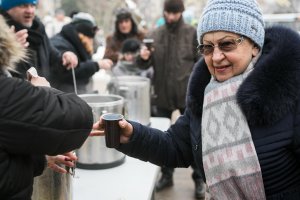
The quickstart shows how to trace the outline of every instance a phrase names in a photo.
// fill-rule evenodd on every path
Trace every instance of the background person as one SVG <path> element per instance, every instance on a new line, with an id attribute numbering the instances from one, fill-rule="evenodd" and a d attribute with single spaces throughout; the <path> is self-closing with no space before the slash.
<path id="1" fill-rule="evenodd" d="M 37 70 L 38 74 L 48 79 L 50 72 L 50 68 L 55 67 L 60 67 L 64 66 L 68 69 L 73 68 L 77 66 L 78 62 L 77 58 L 75 54 L 71 52 L 67 52 L 61 53 L 51 45 L 49 40 L 46 34 L 44 26 L 39 19 L 35 16 L 37 0 L 2 0 L 0 4 L 1 10 L 0 14 L 4 16 L 8 25 L 12 27 L 15 31 L 17 36 L 17 40 L 23 44 L 28 50 L 28 58 L 26 62 L 22 61 L 18 64 L 16 69 L 20 72 L 20 77 L 26 78 L 26 72 L 30 67 L 34 66 Z"/>
<path id="2" fill-rule="evenodd" d="M 115 76 L 130 75 L 140 76 L 144 76 L 143 72 L 146 70 L 142 70 L 137 66 L 136 59 L 139 53 L 142 44 L 139 40 L 132 38 L 131 38 L 124 40 L 121 50 L 117 64 L 114 66 L 112 71 Z"/>
<path id="3" fill-rule="evenodd" d="M 94 52 L 94 38 L 98 28 L 95 21 L 94 17 L 88 13 L 80 12 L 73 16 L 72 22 L 68 24 L 63 27 L 61 32 L 50 39 L 52 45 L 62 52 L 67 51 L 73 52 L 78 58 L 78 65 L 75 70 L 76 81 L 77 85 L 77 92 L 80 94 L 89 93 L 93 93 L 92 89 L 88 88 L 88 85 L 92 76 L 101 69 L 110 69 L 113 64 L 111 60 L 107 59 L 101 59 L 98 61 L 93 61 L 92 56 Z M 72 72 L 64 68 L 53 68 L 51 71 L 51 78 L 50 78 L 52 86 L 63 91 L 68 92 L 74 92 L 74 86 Z"/>
<path id="4" fill-rule="evenodd" d="M 59 8 L 55 10 L 54 17 L 50 16 L 46 16 L 43 21 L 45 25 L 45 30 L 49 38 L 53 37 L 56 34 L 60 32 L 63 26 L 71 22 L 71 18 L 70 17 L 65 15 L 65 11 L 63 9 Z"/>
<path id="5" fill-rule="evenodd" d="M 11 77 L 16 73 L 12 66 L 21 59 L 26 59 L 25 50 L 21 44 L 16 39 L 16 37 L 7 25 L 2 16 L 0 16 L 0 103 L 1 110 L 0 115 L 0 193 L 1 199 L 15 199 L 30 200 L 31 198 L 34 177 L 39 175 L 43 172 L 46 162 L 45 154 L 50 155 L 48 158 L 52 158 L 48 164 L 50 168 L 63 173 L 67 172 L 55 164 L 59 163 L 74 168 L 73 161 L 78 158 L 69 152 L 79 148 L 87 138 L 91 130 L 93 119 L 91 108 L 82 100 L 74 94 L 66 94 L 55 89 L 50 88 L 46 79 L 42 77 L 32 77 L 30 82 L 22 79 Z M 58 154 L 63 154 L 65 155 L 54 156 Z"/>
<path id="6" fill-rule="evenodd" d="M 138 30 L 138 27 L 133 18 L 132 15 L 129 10 L 123 8 L 119 10 L 118 11 L 116 15 L 115 25 L 115 29 L 113 33 L 106 38 L 106 50 L 105 48 L 104 58 L 107 58 L 112 60 L 115 66 L 116 62 L 117 63 L 122 45 L 124 41 L 125 40 L 129 38 L 133 38 L 137 39 L 141 41 L 144 39 L 144 33 Z"/>
<path id="7" fill-rule="evenodd" d="M 256 0 L 209 0 L 198 23 L 198 30 L 199 48 L 204 58 L 197 63 L 190 78 L 187 97 L 187 107 L 185 112 L 165 134 L 158 130 L 147 127 L 134 122 L 129 123 L 124 120 L 119 123 L 122 128 L 121 145 L 118 150 L 130 156 L 159 165 L 164 165 L 174 167 L 188 167 L 194 160 L 200 168 L 206 180 L 210 196 L 205 198 L 218 200 L 245 199 L 266 199 L 270 200 L 279 199 L 288 200 L 300 198 L 300 106 L 299 98 L 300 92 L 300 37 L 298 33 L 285 27 L 276 26 L 265 29 L 262 15 Z M 102 121 L 93 127 L 101 129 Z M 105 134 L 101 130 L 98 134 Z"/>
<path id="8" fill-rule="evenodd" d="M 173 111 L 178 109 L 182 115 L 185 109 L 185 99 L 187 86 L 189 77 L 195 63 L 201 57 L 197 52 L 197 46 L 196 29 L 190 25 L 184 23 L 182 15 L 184 8 L 183 0 L 165 0 L 164 5 L 163 13 L 165 20 L 165 24 L 157 28 L 151 33 L 147 37 L 154 39 L 154 43 L 153 44 L 154 50 L 150 52 L 147 48 L 142 48 L 141 53 L 141 58 L 138 62 L 139 67 L 142 69 L 147 69 L 153 65 L 154 75 L 153 79 L 154 91 L 156 98 L 151 100 L 156 108 L 151 115 L 158 117 L 164 117 L 171 118 Z M 165 188 L 173 185 L 173 176 L 174 168 L 171 168 L 162 166 L 162 175 L 156 185 L 156 190 L 159 191 Z M 195 184 L 195 196 L 200 199 L 204 197 L 204 193 L 205 191 L 203 181 L 200 172 L 194 164 L 192 165 L 193 171 L 192 177 Z"/>

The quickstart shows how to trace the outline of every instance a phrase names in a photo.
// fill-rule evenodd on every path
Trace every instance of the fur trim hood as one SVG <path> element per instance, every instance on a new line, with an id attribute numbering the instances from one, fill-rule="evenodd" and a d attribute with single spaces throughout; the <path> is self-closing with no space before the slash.
<path id="1" fill-rule="evenodd" d="M 237 101 L 248 121 L 249 125 L 256 125 L 260 126 L 273 124 L 282 118 L 288 113 L 295 110 L 300 90 L 300 37 L 298 33 L 287 28 L 277 26 L 266 28 L 264 45 L 262 50 L 262 54 L 254 67 L 254 69 L 251 74 L 247 77 L 240 87 L 237 93 Z M 195 66 L 189 82 L 187 100 L 187 105 L 194 115 L 201 117 L 202 113 L 202 107 L 205 87 L 209 82 L 211 77 L 203 58 L 195 64 Z"/>
<path id="2" fill-rule="evenodd" d="M 0 69 L 4 69 L 2 68 L 7 67 L 13 68 L 15 63 L 16 63 L 22 59 L 25 59 L 25 49 L 17 40 L 15 35 L 6 23 L 5 19 L 0 15 L 0 65 Z"/>

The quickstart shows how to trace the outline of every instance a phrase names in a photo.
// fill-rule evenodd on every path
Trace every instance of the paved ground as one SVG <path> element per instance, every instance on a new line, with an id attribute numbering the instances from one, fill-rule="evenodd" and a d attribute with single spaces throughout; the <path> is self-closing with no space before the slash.
<path id="1" fill-rule="evenodd" d="M 194 190 L 195 188 L 194 183 L 191 176 L 192 174 L 192 169 L 190 168 L 176 168 L 174 174 L 174 185 L 171 187 L 166 189 L 159 192 L 155 192 L 154 195 L 155 200 L 195 200 L 194 195 Z M 178 111 L 174 111 L 172 115 L 172 122 L 173 124 L 178 117 L 179 117 L 179 113 Z M 158 177 L 159 179 L 160 177 L 160 173 Z"/>
<path id="2" fill-rule="evenodd" d="M 171 187 L 166 189 L 159 192 L 155 192 L 154 197 L 155 200 L 195 200 L 194 195 L 194 183 L 191 176 L 192 172 L 192 168 L 176 168 L 174 174 L 174 185 Z M 159 175 L 158 179 L 161 176 Z"/>

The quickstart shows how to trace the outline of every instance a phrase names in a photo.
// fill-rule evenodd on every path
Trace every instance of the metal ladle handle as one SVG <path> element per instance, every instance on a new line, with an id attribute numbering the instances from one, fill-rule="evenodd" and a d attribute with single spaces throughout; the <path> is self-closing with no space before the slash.
<path id="1" fill-rule="evenodd" d="M 70 69 L 72 70 L 72 74 L 74 87 L 74 91 L 76 95 L 78 94 L 77 91 L 77 87 L 76 80 L 75 71 L 73 67 Z"/>

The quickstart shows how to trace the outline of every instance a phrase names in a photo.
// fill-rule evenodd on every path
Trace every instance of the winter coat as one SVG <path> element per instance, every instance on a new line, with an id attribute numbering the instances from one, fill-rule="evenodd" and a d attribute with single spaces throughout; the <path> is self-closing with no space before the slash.
<path id="1" fill-rule="evenodd" d="M 279 27 L 266 28 L 265 42 L 262 50 L 262 54 L 250 75 L 244 80 L 237 93 L 237 101 L 248 122 L 249 126 L 261 169 L 265 192 L 268 200 L 277 200 L 281 199 L 292 200 L 300 199 L 300 77 L 300 39 L 299 34 L 286 28 Z M 202 161 L 201 122 L 204 90 L 211 78 L 204 60 L 200 60 L 196 65 L 191 76 L 188 89 L 186 112 L 169 129 L 164 135 L 161 131 L 143 126 L 137 123 L 132 122 L 134 130 L 133 135 L 129 143 L 121 145 L 119 150 L 131 156 L 160 165 L 172 167 L 188 167 L 194 159 L 201 170 L 205 178 Z"/>
<path id="2" fill-rule="evenodd" d="M 142 32 L 138 32 L 137 35 L 124 35 L 123 39 L 121 40 L 117 38 L 112 34 L 112 35 L 107 36 L 106 41 L 106 47 L 104 55 L 104 58 L 110 59 L 113 61 L 114 65 L 118 62 L 119 54 L 120 52 L 124 41 L 129 38 L 134 38 L 140 40 L 138 41 L 142 41 L 144 39 L 144 35 Z"/>
<path id="3" fill-rule="evenodd" d="M 154 69 L 154 79 L 153 77 L 154 90 L 157 97 L 155 100 L 155 104 L 157 107 L 172 111 L 176 109 L 181 109 L 185 108 L 185 98 L 188 81 L 194 65 L 200 56 L 197 52 L 197 41 L 195 28 L 187 24 L 186 25 L 182 19 L 179 22 L 178 27 L 173 31 L 169 30 L 166 25 L 159 27 L 151 33 L 149 37 L 154 39 L 154 45 L 153 43 L 154 50 L 150 59 L 146 62 L 141 61 L 137 64 L 143 69 L 146 69 L 152 65 Z"/>
<path id="4" fill-rule="evenodd" d="M 89 92 L 86 87 L 90 80 L 90 79 L 99 69 L 98 63 L 92 60 L 91 55 L 87 51 L 83 45 L 79 38 L 78 33 L 72 24 L 67 24 L 62 28 L 61 32 L 50 39 L 50 41 L 58 50 L 63 51 L 70 51 L 77 55 L 78 59 L 78 65 L 75 69 L 75 74 L 77 86 L 78 93 L 82 93 L 81 94 Z M 73 80 L 72 71 L 62 67 L 63 68 L 53 68 L 51 71 L 50 81 L 52 86 L 63 91 L 68 92 L 74 92 L 74 87 Z"/>
<path id="5" fill-rule="evenodd" d="M 37 17 L 33 20 L 33 24 L 30 28 L 26 27 L 15 21 L 4 11 L 2 10 L 0 13 L 4 16 L 9 26 L 14 26 L 16 32 L 24 29 L 28 29 L 28 36 L 27 41 L 29 42 L 28 53 L 29 57 L 26 62 L 22 61 L 18 64 L 16 69 L 20 72 L 20 77 L 26 78 L 26 72 L 30 67 L 34 66 L 37 70 L 38 74 L 48 79 L 50 72 L 50 68 L 57 67 L 62 67 L 62 57 L 60 52 L 51 45 L 49 40 L 46 34 L 44 25 L 41 22 Z"/>
<path id="6" fill-rule="evenodd" d="M 139 76 L 144 76 L 146 72 L 146 70 L 142 70 L 136 65 L 135 61 L 131 62 L 123 61 L 125 60 L 120 60 L 112 70 L 113 74 L 113 75 L 118 76 L 132 76 L 130 75 Z"/>
<path id="7" fill-rule="evenodd" d="M 45 159 L 43 155 L 55 155 L 65 153 L 80 147 L 88 136 L 92 126 L 93 118 L 91 108 L 82 100 L 74 94 L 67 94 L 51 88 L 45 87 L 34 87 L 28 82 L 21 79 L 9 78 L 0 74 L 0 104 L 1 108 L 0 117 L 0 189 L 0 195 L 1 199 L 30 199 L 32 191 L 33 177 L 41 174 L 44 168 Z"/>

